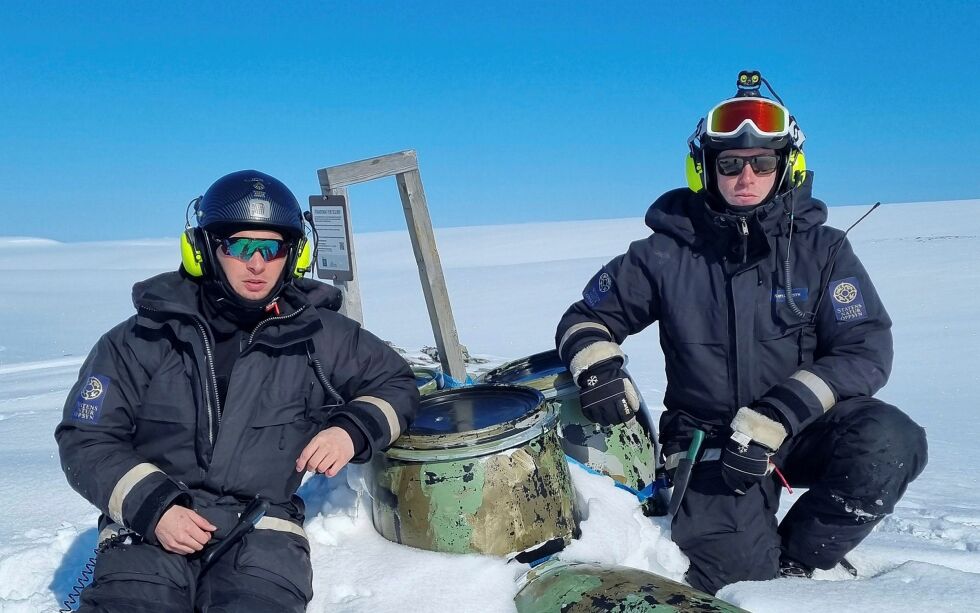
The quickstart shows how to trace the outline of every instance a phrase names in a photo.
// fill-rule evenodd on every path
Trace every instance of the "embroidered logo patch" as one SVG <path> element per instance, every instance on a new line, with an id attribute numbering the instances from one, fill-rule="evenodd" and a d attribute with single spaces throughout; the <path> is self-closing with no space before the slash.
<path id="1" fill-rule="evenodd" d="M 800 302 L 808 300 L 808 295 L 809 291 L 807 287 L 800 288 L 792 288 L 792 296 L 795 302 Z M 786 302 L 786 296 L 785 289 L 778 288 L 773 291 L 773 301 L 777 303 L 782 303 Z"/>
<path id="2" fill-rule="evenodd" d="M 583 297 L 586 303 L 591 307 L 595 307 L 605 298 L 612 287 L 613 283 L 612 277 L 608 273 L 603 271 L 592 280 L 583 292 Z"/>
<path id="3" fill-rule="evenodd" d="M 842 322 L 848 322 L 868 319 L 867 309 L 864 303 L 858 279 L 854 277 L 850 277 L 841 280 L 833 281 L 829 284 L 828 288 L 837 321 Z"/>
<path id="4" fill-rule="evenodd" d="M 72 413 L 72 419 L 76 421 L 97 424 L 100 418 L 102 405 L 109 390 L 111 379 L 103 375 L 92 375 L 87 380 L 79 392 L 75 407 Z"/>

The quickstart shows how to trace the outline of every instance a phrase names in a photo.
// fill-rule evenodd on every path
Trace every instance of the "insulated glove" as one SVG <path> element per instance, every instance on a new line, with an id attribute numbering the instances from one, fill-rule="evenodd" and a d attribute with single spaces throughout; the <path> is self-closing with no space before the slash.
<path id="1" fill-rule="evenodd" d="M 786 438 L 787 432 L 781 422 L 776 420 L 777 412 L 764 405 L 753 408 L 743 407 L 737 413 L 731 424 L 733 433 L 721 455 L 721 470 L 724 483 L 736 494 L 743 495 L 754 485 L 760 482 L 773 472 L 774 467 L 770 462 L 770 458 Z"/>
<path id="2" fill-rule="evenodd" d="M 590 420 L 603 426 L 620 424 L 634 418 L 639 407 L 638 396 L 628 376 L 623 370 L 618 360 L 608 360 L 591 366 L 579 375 L 578 381 L 582 413 Z"/>
<path id="3" fill-rule="evenodd" d="M 732 435 L 721 456 L 722 465 L 721 470 L 724 483 L 736 494 L 743 495 L 754 485 L 760 482 L 772 472 L 772 466 L 769 461 L 773 451 L 758 443 L 747 438 L 735 438 L 741 434 L 737 432 Z"/>

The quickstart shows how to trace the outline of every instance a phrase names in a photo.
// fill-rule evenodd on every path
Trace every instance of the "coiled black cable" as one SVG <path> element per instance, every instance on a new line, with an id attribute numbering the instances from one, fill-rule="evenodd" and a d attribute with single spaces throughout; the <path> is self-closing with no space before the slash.
<path id="1" fill-rule="evenodd" d="M 81 592 L 91 581 L 94 572 L 97 554 L 99 550 L 95 548 L 94 555 L 89 558 L 76 580 L 75 584 L 66 598 L 62 603 L 62 607 L 58 613 L 71 613 L 75 610 L 74 607 L 78 605 Z"/>
<path id="2" fill-rule="evenodd" d="M 112 547 L 125 541 L 134 535 L 126 530 L 117 534 L 113 535 L 101 543 L 93 551 L 94 555 L 88 558 L 84 565 L 82 570 L 76 579 L 75 584 L 66 598 L 62 603 L 62 607 L 58 613 L 74 613 L 76 605 L 80 604 L 79 598 L 82 591 L 88 586 L 92 579 L 96 564 L 97 556 L 101 553 Z"/>

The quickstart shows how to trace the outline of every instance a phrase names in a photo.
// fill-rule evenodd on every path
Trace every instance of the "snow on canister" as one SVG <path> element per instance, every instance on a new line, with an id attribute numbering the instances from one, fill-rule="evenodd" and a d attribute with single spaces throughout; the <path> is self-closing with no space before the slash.
<path id="1" fill-rule="evenodd" d="M 415 422 L 384 454 L 376 454 L 371 467 L 374 526 L 380 534 L 391 541 L 427 550 L 456 553 L 479 553 L 533 560 L 540 553 L 556 551 L 578 536 L 577 517 L 568 467 L 556 432 L 557 408 L 534 389 L 512 386 L 479 385 L 435 392 L 423 397 Z"/>

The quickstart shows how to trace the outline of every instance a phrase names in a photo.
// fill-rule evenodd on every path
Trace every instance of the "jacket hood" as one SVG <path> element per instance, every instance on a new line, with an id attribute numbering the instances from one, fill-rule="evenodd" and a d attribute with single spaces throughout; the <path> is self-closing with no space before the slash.
<path id="1" fill-rule="evenodd" d="M 179 313 L 200 316 L 199 298 L 202 287 L 198 280 L 188 275 L 182 269 L 174 272 L 163 273 L 134 284 L 132 292 L 133 305 L 138 309 L 143 308 L 155 311 Z M 338 288 L 312 279 L 300 278 L 285 286 L 279 295 L 295 309 L 305 305 L 337 311 L 342 303 L 342 294 Z"/>
<path id="2" fill-rule="evenodd" d="M 697 240 L 699 232 L 720 222 L 733 222 L 738 215 L 733 213 L 716 211 L 709 206 L 705 190 L 694 194 L 688 187 L 666 192 L 651 205 L 645 216 L 645 224 L 655 232 L 671 235 L 683 243 L 694 245 Z M 770 234 L 788 229 L 787 225 L 779 223 L 793 211 L 795 231 L 804 231 L 823 224 L 827 221 L 827 205 L 820 200 L 812 197 L 813 172 L 809 170 L 801 185 L 774 198 L 769 202 L 752 210 L 748 216 L 756 216 Z"/>

